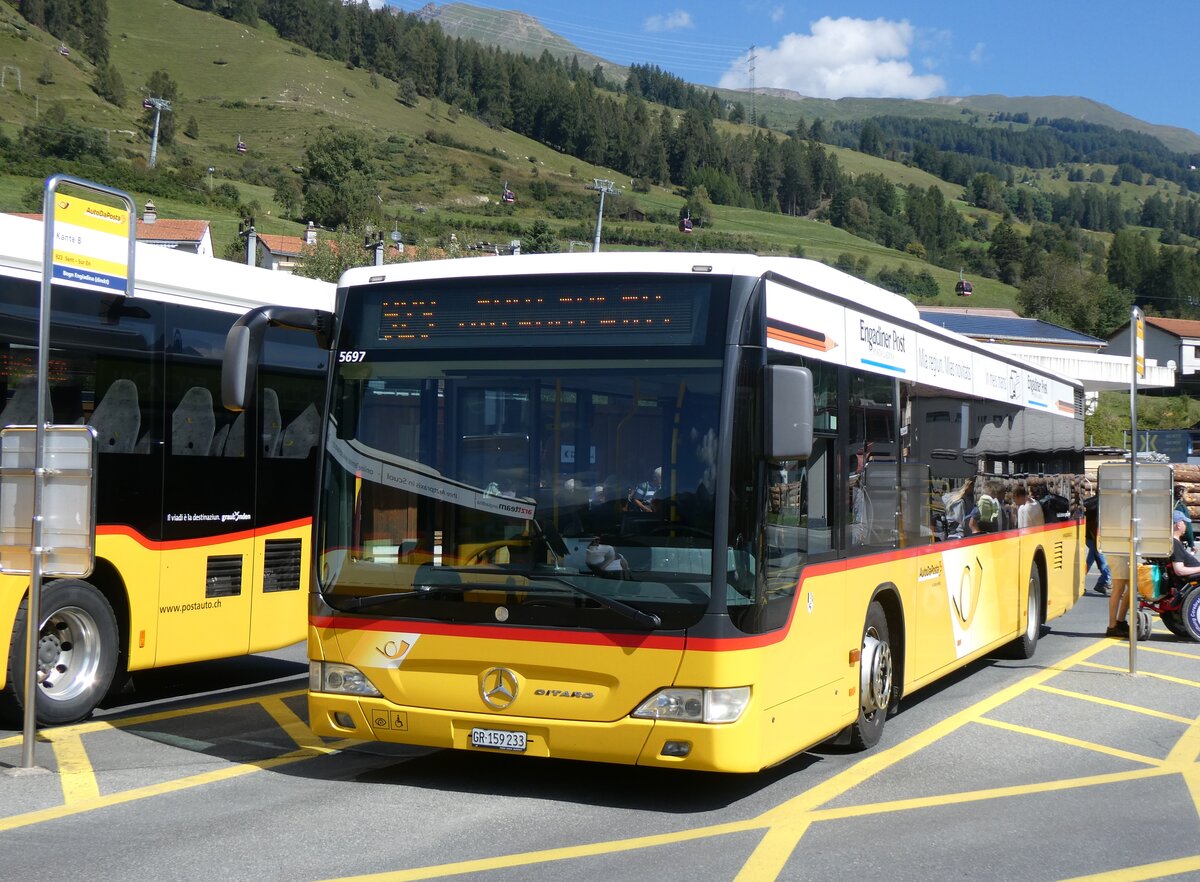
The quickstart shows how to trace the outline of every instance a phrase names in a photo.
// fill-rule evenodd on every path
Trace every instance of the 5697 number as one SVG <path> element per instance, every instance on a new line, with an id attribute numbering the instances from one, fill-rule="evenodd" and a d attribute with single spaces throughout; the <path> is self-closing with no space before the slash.
<path id="1" fill-rule="evenodd" d="M 367 352 L 359 350 L 348 350 L 338 352 L 338 363 L 358 363 L 366 361 Z"/>

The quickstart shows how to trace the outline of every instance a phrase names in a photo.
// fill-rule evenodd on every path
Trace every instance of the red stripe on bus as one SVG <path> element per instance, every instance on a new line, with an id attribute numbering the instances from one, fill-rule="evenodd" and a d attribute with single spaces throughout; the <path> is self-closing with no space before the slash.
<path id="1" fill-rule="evenodd" d="M 310 625 L 346 630 L 399 631 L 440 636 L 495 639 L 570 645 L 607 645 L 625 648 L 641 648 L 700 651 L 724 651 L 761 648 L 781 642 L 788 637 L 799 604 L 793 601 L 786 624 L 779 629 L 761 634 L 751 634 L 714 638 L 631 634 L 591 631 L 579 632 L 485 624 L 470 625 L 397 619 L 366 619 L 347 616 L 310 616 Z M 938 553 L 948 549 L 984 544 L 1059 529 L 1082 526 L 1080 518 L 994 534 L 983 534 L 966 538 L 811 564 L 804 568 L 796 589 L 796 598 L 801 594 L 805 580 L 835 572 L 863 568 Z"/>
<path id="2" fill-rule="evenodd" d="M 97 526 L 96 531 L 97 536 L 126 536 L 149 550 L 160 551 L 211 546 L 253 538 L 259 536 L 302 528 L 311 527 L 312 518 L 301 518 L 293 521 L 232 533 L 191 539 L 162 541 L 149 539 L 138 531 L 125 525 L 107 525 Z"/>

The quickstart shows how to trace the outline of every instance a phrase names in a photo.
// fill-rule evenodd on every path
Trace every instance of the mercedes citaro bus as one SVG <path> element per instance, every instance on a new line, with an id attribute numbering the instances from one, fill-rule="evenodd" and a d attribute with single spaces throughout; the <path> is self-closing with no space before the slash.
<path id="1" fill-rule="evenodd" d="M 1080 387 L 923 321 L 911 302 L 815 262 L 733 255 L 603 253 L 455 260 L 349 270 L 339 284 L 333 328 L 318 328 L 333 348 L 321 453 L 309 612 L 310 724 L 317 734 L 439 747 L 718 771 L 757 771 L 835 736 L 861 748 L 874 744 L 901 697 L 990 652 L 1033 653 L 1043 624 L 1071 607 L 1080 592 L 1078 521 L 1068 518 L 1021 531 L 1008 516 L 965 517 L 963 499 L 998 499 L 1029 474 L 1064 481 L 1081 469 L 1082 396 Z M 226 393 L 232 406 L 253 393 L 253 343 L 264 322 L 252 315 L 231 331 Z"/>

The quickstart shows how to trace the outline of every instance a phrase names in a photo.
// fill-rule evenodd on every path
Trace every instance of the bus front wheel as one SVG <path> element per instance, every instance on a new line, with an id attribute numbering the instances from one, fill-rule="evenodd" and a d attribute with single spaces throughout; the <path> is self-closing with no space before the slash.
<path id="1" fill-rule="evenodd" d="M 86 718 L 107 693 L 115 673 L 119 642 L 116 618 L 107 599 L 90 584 L 77 580 L 61 580 L 45 584 L 40 601 L 40 623 L 36 651 L 37 680 L 36 717 L 39 725 L 62 725 Z M 20 718 L 24 699 L 26 660 L 26 624 L 28 617 L 28 601 L 26 597 L 15 618 L 8 667 L 9 674 L 2 697 L 7 716 Z"/>
<path id="2" fill-rule="evenodd" d="M 868 609 L 863 631 L 860 664 L 860 697 L 858 718 L 850 728 L 850 746 L 857 750 L 870 748 L 879 742 L 895 691 L 893 654 L 886 615 L 879 601 L 872 601 Z"/>

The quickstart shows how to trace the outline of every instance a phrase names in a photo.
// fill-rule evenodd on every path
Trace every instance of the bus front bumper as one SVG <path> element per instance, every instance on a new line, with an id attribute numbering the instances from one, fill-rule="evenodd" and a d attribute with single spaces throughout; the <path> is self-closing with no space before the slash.
<path id="1" fill-rule="evenodd" d="M 736 723 L 711 725 L 625 718 L 608 723 L 467 713 L 394 705 L 383 699 L 311 692 L 308 697 L 310 726 L 316 735 L 334 738 L 353 738 L 442 749 L 457 749 L 489 753 L 517 753 L 528 756 L 727 772 L 758 772 L 758 732 L 749 713 Z M 524 750 L 472 746 L 472 731 L 524 733 Z"/>

